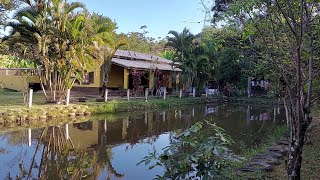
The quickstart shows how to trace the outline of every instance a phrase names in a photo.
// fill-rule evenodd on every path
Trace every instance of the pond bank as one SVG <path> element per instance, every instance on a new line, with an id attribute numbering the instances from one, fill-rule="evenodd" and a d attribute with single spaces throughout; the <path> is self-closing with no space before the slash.
<path id="1" fill-rule="evenodd" d="M 121 100 L 116 100 L 110 101 L 106 103 L 102 102 L 93 102 L 76 104 L 72 104 L 68 106 L 62 105 L 36 105 L 31 108 L 23 106 L 7 106 L 0 109 L 0 131 L 3 129 L 12 128 L 17 126 L 22 127 L 37 127 L 37 124 L 41 125 L 46 124 L 55 124 L 71 122 L 81 122 L 84 116 L 87 116 L 103 114 L 108 114 L 126 112 L 131 112 L 135 113 L 145 111 L 155 110 L 160 109 L 180 106 L 202 104 L 209 102 L 217 102 L 220 100 L 217 98 L 209 98 L 197 97 L 195 98 L 170 98 L 166 100 L 158 99 L 149 99 L 147 103 L 142 99 L 133 99 L 129 101 Z"/>
<path id="2" fill-rule="evenodd" d="M 318 111 L 317 113 L 314 117 L 313 121 L 314 125 L 313 126 L 310 130 L 307 136 L 307 140 L 303 148 L 301 174 L 301 179 L 319 179 L 320 175 L 320 114 Z M 284 160 L 275 170 L 268 175 L 272 179 L 288 179 L 285 160 Z"/>

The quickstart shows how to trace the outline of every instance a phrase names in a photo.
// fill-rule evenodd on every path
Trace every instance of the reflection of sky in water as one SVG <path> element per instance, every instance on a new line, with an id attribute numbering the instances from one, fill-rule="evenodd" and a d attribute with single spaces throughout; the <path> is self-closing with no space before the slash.
<path id="1" fill-rule="evenodd" d="M 123 179 L 152 179 L 158 174 L 162 174 L 162 167 L 157 167 L 149 171 L 148 168 L 142 165 L 136 166 L 136 164 L 140 162 L 143 158 L 147 154 L 154 151 L 154 148 L 161 150 L 169 144 L 169 134 L 164 134 L 159 136 L 159 137 L 153 144 L 143 143 L 131 146 L 130 144 L 123 144 L 112 149 L 114 159 L 112 161 L 114 168 L 120 173 L 125 175 Z M 108 174 L 104 173 L 98 179 L 106 179 L 107 175 Z M 140 173 L 147 171 L 149 173 Z"/>
<path id="2" fill-rule="evenodd" d="M 162 174 L 163 171 L 161 166 L 149 171 L 143 164 L 136 166 L 143 158 L 155 149 L 159 152 L 170 143 L 170 135 L 175 134 L 169 132 L 186 129 L 191 126 L 197 121 L 205 119 L 215 123 L 219 126 L 224 128 L 228 134 L 230 134 L 237 144 L 232 148 L 236 151 L 240 144 L 250 147 L 261 141 L 271 127 L 277 126 L 279 122 L 274 120 L 283 120 L 284 118 L 278 114 L 278 110 L 268 107 L 234 106 L 227 105 L 215 106 L 197 106 L 193 108 L 188 108 L 180 110 L 173 110 L 144 113 L 139 114 L 132 117 L 115 117 L 112 122 L 103 123 L 106 121 L 90 121 L 83 123 L 68 126 L 69 136 L 73 143 L 75 148 L 86 151 L 93 148 L 95 152 L 104 144 L 111 148 L 112 154 L 110 160 L 114 170 L 118 173 L 125 175 L 120 179 L 152 179 L 158 174 Z M 0 134 L 0 148 L 4 148 L 7 153 L 0 153 L 0 179 L 4 179 L 9 172 L 14 180 L 19 173 L 19 164 L 23 164 L 26 171 L 28 173 L 42 130 L 44 129 L 36 129 L 32 131 L 32 146 L 28 148 L 28 130 Z M 41 143 L 38 152 L 35 156 L 35 163 L 32 169 L 33 178 L 38 176 L 38 167 L 40 166 L 43 143 Z M 105 179 L 111 175 L 110 170 L 105 165 L 98 174 L 99 179 Z M 66 134 L 66 126 L 60 126 L 62 134 Z M 119 179 L 112 175 L 111 179 Z"/>

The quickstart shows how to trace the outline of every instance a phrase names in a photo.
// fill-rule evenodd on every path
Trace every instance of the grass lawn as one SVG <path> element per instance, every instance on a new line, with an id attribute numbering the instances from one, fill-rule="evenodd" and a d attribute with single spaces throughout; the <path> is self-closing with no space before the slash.
<path id="1" fill-rule="evenodd" d="M 19 92 L 6 90 L 2 93 L 0 93 L 0 107 L 3 106 L 8 106 L 15 105 L 13 106 L 20 105 L 24 105 L 24 98 L 22 92 Z M 42 91 L 38 91 L 33 94 L 33 104 L 36 105 L 41 105 L 46 104 L 46 101 L 45 96 L 44 96 Z"/>

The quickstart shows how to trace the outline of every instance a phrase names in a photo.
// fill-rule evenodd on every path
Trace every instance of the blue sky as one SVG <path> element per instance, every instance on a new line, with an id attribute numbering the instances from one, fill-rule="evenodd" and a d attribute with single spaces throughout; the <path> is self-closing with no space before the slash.
<path id="1" fill-rule="evenodd" d="M 182 31 L 185 26 L 193 33 L 199 33 L 203 27 L 203 21 L 205 17 L 202 5 L 199 4 L 200 0 L 76 0 L 84 3 L 90 11 L 96 12 L 104 15 L 116 21 L 118 28 L 117 32 L 121 32 L 125 33 L 132 32 L 141 32 L 140 27 L 146 24 L 148 33 L 147 36 L 154 37 L 166 37 L 169 30 Z M 196 23 L 194 22 L 201 22 L 202 23 Z"/>

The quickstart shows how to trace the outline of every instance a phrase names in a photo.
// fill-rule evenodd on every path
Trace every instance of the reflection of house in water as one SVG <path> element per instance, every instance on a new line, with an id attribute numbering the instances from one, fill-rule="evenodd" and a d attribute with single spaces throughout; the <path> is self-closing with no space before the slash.
<path id="1" fill-rule="evenodd" d="M 218 107 L 214 107 L 210 106 L 211 107 L 206 107 L 205 110 L 205 115 L 213 114 L 218 113 Z"/>
<path id="2" fill-rule="evenodd" d="M 178 113 L 175 111 L 169 111 L 158 113 L 144 113 L 139 116 L 135 117 L 131 117 L 115 118 L 112 122 L 104 121 L 92 121 L 81 123 L 74 124 L 74 125 L 69 127 L 69 135 L 73 142 L 76 148 L 86 149 L 87 148 L 96 148 L 102 145 L 116 146 L 125 143 L 133 144 L 137 143 L 142 140 L 153 141 L 160 135 L 166 132 L 172 131 L 178 129 L 185 129 L 189 127 L 196 122 L 199 118 L 193 118 L 202 113 L 196 112 L 202 109 L 193 109 L 190 111 L 186 110 L 182 112 L 179 109 Z M 181 113 L 183 117 L 183 122 L 181 119 Z M 210 112 L 213 110 L 209 110 Z"/>
<path id="3" fill-rule="evenodd" d="M 280 112 L 280 108 L 276 109 L 275 107 L 273 110 L 273 118 L 271 117 L 271 113 L 269 109 L 265 109 L 261 110 L 262 109 L 257 110 L 253 107 L 252 106 L 248 106 L 247 111 L 247 121 L 255 121 L 259 120 L 260 121 L 275 120 L 277 113 L 279 116 Z"/>

